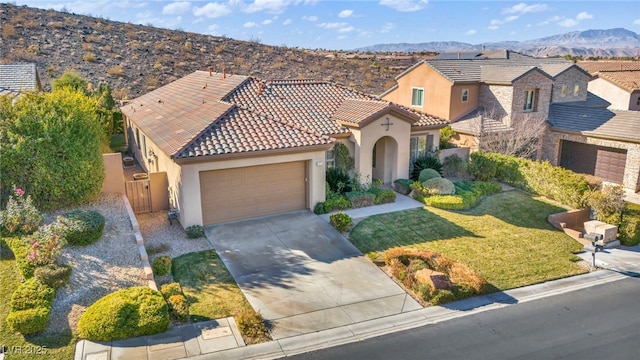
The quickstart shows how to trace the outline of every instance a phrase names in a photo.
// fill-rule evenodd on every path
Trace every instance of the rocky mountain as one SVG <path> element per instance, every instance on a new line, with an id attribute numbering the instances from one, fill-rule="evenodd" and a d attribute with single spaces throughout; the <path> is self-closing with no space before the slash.
<path id="1" fill-rule="evenodd" d="M 455 51 L 492 50 L 509 49 L 534 56 L 562 56 L 567 55 L 589 57 L 633 57 L 640 56 L 640 35 L 632 31 L 620 28 L 612 29 L 577 31 L 536 39 L 524 41 L 514 41 L 492 42 L 477 44 L 472 44 L 456 42 L 433 42 L 414 44 L 382 44 L 356 49 L 360 51 L 385 52 L 389 51 L 408 52 L 420 52 L 429 51 L 448 52 Z"/>
<path id="2" fill-rule="evenodd" d="M 206 70 L 211 66 L 218 72 L 252 75 L 262 79 L 301 78 L 334 81 L 367 93 L 378 94 L 395 84 L 394 77 L 403 69 L 413 64 L 417 59 L 410 57 L 402 59 L 377 57 L 357 58 L 346 58 L 330 52 L 321 53 L 293 48 L 269 46 L 254 42 L 239 41 L 233 39 L 131 24 L 49 10 L 44 10 L 2 3 L 0 7 L 0 25 L 3 31 L 0 46 L 0 62 L 7 63 L 30 62 L 36 63 L 43 85 L 47 89 L 51 79 L 61 75 L 66 69 L 72 69 L 89 80 L 95 86 L 101 83 L 110 84 L 116 98 L 133 98 L 177 79 L 196 70 Z"/>

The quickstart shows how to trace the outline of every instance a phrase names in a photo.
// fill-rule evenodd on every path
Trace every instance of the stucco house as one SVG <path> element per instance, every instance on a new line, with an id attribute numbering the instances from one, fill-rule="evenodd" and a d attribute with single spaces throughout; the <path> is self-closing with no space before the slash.
<path id="1" fill-rule="evenodd" d="M 581 61 L 577 64 L 590 72 L 593 77 L 589 83 L 588 88 L 590 92 L 604 99 L 610 103 L 609 108 L 616 110 L 627 110 L 640 111 L 640 61 Z"/>
<path id="2" fill-rule="evenodd" d="M 179 210 L 180 222 L 185 226 L 196 224 L 207 225 L 302 209 L 312 209 L 317 203 L 325 200 L 325 169 L 335 162 L 332 149 L 337 141 L 345 144 L 353 157 L 356 171 L 363 176 L 389 183 L 398 178 L 408 178 L 410 154 L 428 150 L 439 142 L 439 130 L 446 125 L 446 121 L 333 83 L 308 80 L 283 80 L 265 81 L 252 77 L 210 71 L 197 71 L 140 97 L 122 107 L 128 143 L 135 156 L 148 172 L 167 172 L 171 204 Z"/>
<path id="3" fill-rule="evenodd" d="M 484 132 L 512 132 L 516 123 L 530 117 L 546 120 L 548 127 L 543 136 L 537 158 L 580 172 L 598 176 L 610 182 L 623 184 L 627 189 L 640 190 L 640 112 L 606 109 L 611 103 L 588 91 L 592 76 L 586 70 L 570 61 L 557 58 L 534 58 L 506 51 L 503 58 L 487 57 L 433 59 L 419 62 L 396 77 L 397 84 L 382 94 L 381 98 L 436 116 L 446 119 L 457 133 L 454 141 L 461 145 L 477 148 L 480 134 Z"/>

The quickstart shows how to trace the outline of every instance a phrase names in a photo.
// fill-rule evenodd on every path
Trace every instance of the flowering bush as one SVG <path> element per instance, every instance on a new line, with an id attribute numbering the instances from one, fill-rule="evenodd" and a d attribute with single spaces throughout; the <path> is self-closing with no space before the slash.
<path id="1" fill-rule="evenodd" d="M 25 239 L 30 247 L 27 255 L 27 259 L 37 266 L 39 266 L 56 263 L 61 253 L 61 249 L 64 244 L 64 241 L 55 225 L 46 225 L 39 228 L 39 230 Z"/>
<path id="2" fill-rule="evenodd" d="M 13 195 L 10 196 L 7 203 L 6 210 L 0 213 L 0 226 L 8 235 L 31 234 L 37 229 L 42 219 L 42 217 L 39 212 L 33 204 L 30 194 L 25 197 L 25 192 L 23 189 L 14 187 L 13 188 Z"/>

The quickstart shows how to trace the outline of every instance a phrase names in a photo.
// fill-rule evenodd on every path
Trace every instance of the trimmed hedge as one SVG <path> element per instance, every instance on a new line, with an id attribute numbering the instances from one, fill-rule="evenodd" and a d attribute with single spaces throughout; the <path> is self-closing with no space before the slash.
<path id="1" fill-rule="evenodd" d="M 178 319 L 183 321 L 189 318 L 189 304 L 186 297 L 181 294 L 177 295 L 172 295 L 166 300 L 172 312 Z"/>
<path id="2" fill-rule="evenodd" d="M 394 190 L 388 189 L 374 188 L 370 188 L 369 192 L 375 195 L 374 203 L 375 205 L 395 202 L 396 198 L 396 193 Z"/>
<path id="3" fill-rule="evenodd" d="M 418 181 L 422 183 L 430 179 L 435 178 L 440 178 L 442 177 L 438 171 L 430 168 L 428 168 L 422 170 L 419 175 Z"/>
<path id="4" fill-rule="evenodd" d="M 168 306 L 160 292 L 142 286 L 119 290 L 98 300 L 87 309 L 78 322 L 78 333 L 81 338 L 97 341 L 108 341 L 155 334 L 164 332 L 168 329 L 169 321 Z"/>
<path id="5" fill-rule="evenodd" d="M 341 212 L 333 214 L 330 215 L 330 224 L 339 231 L 343 232 L 347 230 L 351 225 L 352 224 L 352 220 L 350 216 L 345 213 Z"/>
<path id="6" fill-rule="evenodd" d="M 169 274 L 171 271 L 172 265 L 171 258 L 168 256 L 159 256 L 154 260 L 152 265 L 152 269 L 155 274 L 159 276 L 163 276 Z"/>
<path id="7" fill-rule="evenodd" d="M 34 272 L 36 267 L 34 263 L 27 258 L 28 254 L 29 254 L 31 249 L 27 243 L 18 237 L 6 237 L 2 239 L 6 245 L 13 253 L 15 257 L 16 264 L 20 273 L 24 279 L 28 279 L 34 277 Z"/>
<path id="8" fill-rule="evenodd" d="M 350 208 L 358 208 L 372 206 L 376 197 L 374 194 L 368 192 L 360 191 L 353 191 L 345 194 L 351 205 Z"/>
<path id="9" fill-rule="evenodd" d="M 57 218 L 58 225 L 64 238 L 69 245 L 80 246 L 90 245 L 98 240 L 102 235 L 105 224 L 105 219 L 103 215 L 96 211 L 92 210 L 73 210 L 62 215 Z"/>
<path id="10" fill-rule="evenodd" d="M 180 284 L 176 282 L 172 282 L 174 283 L 163 284 L 161 287 L 160 291 L 164 297 L 166 299 L 167 299 L 171 296 L 176 295 L 182 295 L 183 293 Z"/>
<path id="11" fill-rule="evenodd" d="M 6 319 L 7 324 L 11 330 L 18 332 L 25 335 L 39 332 L 44 330 L 49 320 L 51 309 L 50 307 L 39 307 L 10 312 Z"/>
<path id="12" fill-rule="evenodd" d="M 411 184 L 414 182 L 409 179 L 396 179 L 394 182 L 394 187 L 396 191 L 404 195 L 408 195 L 411 191 Z"/>
<path id="13" fill-rule="evenodd" d="M 501 191 L 500 185 L 495 183 L 478 181 L 471 182 L 465 181 L 458 181 L 454 183 L 455 187 L 455 195 L 434 195 L 425 197 L 423 201 L 427 205 L 448 210 L 463 210 L 468 209 L 475 205 L 481 196 L 491 195 Z"/>
<path id="14" fill-rule="evenodd" d="M 187 227 L 185 230 L 188 238 L 193 239 L 200 238 L 205 236 L 204 227 L 200 225 L 194 225 Z"/>
<path id="15" fill-rule="evenodd" d="M 640 244 L 640 205 L 638 205 L 627 203 L 625 210 L 623 211 L 622 220 L 619 229 L 620 241 L 622 245 L 627 246 L 632 246 Z"/>
<path id="16" fill-rule="evenodd" d="M 561 167 L 551 165 L 548 161 L 542 162 L 493 153 L 486 153 L 479 151 L 472 154 L 468 168 L 471 174 L 479 180 L 488 180 L 495 179 L 523 190 L 550 198 L 573 208 L 582 208 L 585 204 L 585 193 L 591 189 L 585 175 L 572 172 Z"/>
<path id="17" fill-rule="evenodd" d="M 35 268 L 34 278 L 40 280 L 40 281 L 56 290 L 61 287 L 65 286 L 68 282 L 72 271 L 72 267 L 68 265 L 53 264 L 50 264 Z"/>
<path id="18" fill-rule="evenodd" d="M 55 296 L 55 290 L 49 286 L 34 278 L 30 278 L 18 286 L 11 296 L 10 305 L 10 311 L 17 311 L 41 307 L 50 308 L 52 305 L 53 300 Z"/>
<path id="19" fill-rule="evenodd" d="M 455 193 L 455 186 L 450 180 L 443 178 L 431 178 L 423 183 L 422 186 L 428 189 L 430 194 L 438 194 L 442 195 L 453 194 Z"/>

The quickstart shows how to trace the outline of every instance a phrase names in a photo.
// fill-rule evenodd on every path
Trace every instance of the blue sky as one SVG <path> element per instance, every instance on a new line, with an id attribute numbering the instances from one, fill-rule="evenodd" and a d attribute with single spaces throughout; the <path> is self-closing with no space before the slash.
<path id="1" fill-rule="evenodd" d="M 436 41 L 459 41 L 473 44 L 507 40 L 526 40 L 579 30 L 621 27 L 640 33 L 640 2 L 636 0 L 615 1 L 476 1 L 392 0 L 357 0 L 351 1 L 307 0 L 221 0 L 198 1 L 114 0 L 67 1 L 62 0 L 12 0 L 11 3 L 47 9 L 66 10 L 73 13 L 96 16 L 112 20 L 221 36 L 242 40 L 258 40 L 264 44 L 315 49 L 349 49 L 381 43 L 414 43 Z"/>

